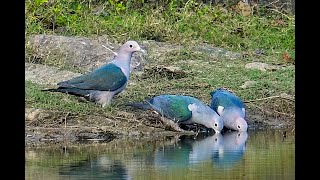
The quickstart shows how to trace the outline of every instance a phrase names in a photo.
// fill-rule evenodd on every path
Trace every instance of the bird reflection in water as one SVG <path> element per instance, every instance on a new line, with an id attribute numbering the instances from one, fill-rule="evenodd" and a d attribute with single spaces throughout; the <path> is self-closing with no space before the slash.
<path id="1" fill-rule="evenodd" d="M 243 156 L 246 149 L 246 142 L 248 137 L 248 133 L 246 131 L 242 132 L 236 131 L 229 131 L 222 133 L 216 133 L 212 135 L 207 136 L 207 133 L 200 134 L 195 138 L 192 136 L 181 136 L 178 141 L 173 141 L 172 145 L 171 143 L 159 148 L 155 152 L 155 158 L 154 162 L 156 167 L 164 168 L 173 167 L 185 167 L 196 164 L 211 161 L 214 167 L 222 168 L 226 168 L 231 167 L 241 160 Z"/>

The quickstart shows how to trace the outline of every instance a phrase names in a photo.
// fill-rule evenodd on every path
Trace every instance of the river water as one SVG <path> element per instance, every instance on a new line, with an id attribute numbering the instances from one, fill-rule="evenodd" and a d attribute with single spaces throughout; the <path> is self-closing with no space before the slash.
<path id="1" fill-rule="evenodd" d="M 247 132 L 226 132 L 222 134 L 207 133 L 196 136 L 191 136 L 169 137 L 164 140 L 155 141 L 139 140 L 114 140 L 108 143 L 90 142 L 84 142 L 70 146 L 62 146 L 43 148 L 26 148 L 25 155 L 25 177 L 32 180 L 43 179 L 49 180 L 54 179 L 129 179 L 194 179 L 198 180 L 203 179 L 273 179 L 290 180 L 295 179 L 295 140 L 294 131 L 288 130 L 250 130 Z"/>

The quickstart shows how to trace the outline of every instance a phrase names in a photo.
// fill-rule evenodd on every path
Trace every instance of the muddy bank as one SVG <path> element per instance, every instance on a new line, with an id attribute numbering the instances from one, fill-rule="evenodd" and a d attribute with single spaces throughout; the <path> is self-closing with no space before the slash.
<path id="1" fill-rule="evenodd" d="M 148 115 L 137 117 L 132 113 L 122 112 L 122 116 L 118 116 L 111 119 L 104 116 L 94 115 L 87 115 L 71 114 L 67 112 L 54 111 L 31 108 L 26 108 L 26 114 L 25 143 L 28 145 L 33 145 L 50 143 L 73 142 L 86 140 L 91 141 L 99 141 L 107 142 L 116 139 L 136 139 L 147 138 L 156 139 L 167 136 L 173 136 L 179 133 L 173 131 L 167 130 L 165 126 L 157 119 L 156 115 L 149 115 L 149 120 L 146 119 Z"/>
<path id="2" fill-rule="evenodd" d="M 30 108 L 26 108 L 26 117 L 25 140 L 26 146 L 36 146 L 48 144 L 73 143 L 85 140 L 89 141 L 108 142 L 117 139 L 140 139 L 157 140 L 168 136 L 172 137 L 173 136 L 185 134 L 196 135 L 196 127 L 189 127 L 192 132 L 186 133 L 182 133 L 176 132 L 161 122 L 159 115 L 149 111 L 146 112 L 138 110 L 130 109 L 119 111 L 119 116 L 111 118 L 95 115 L 82 115 L 72 114 L 65 112 L 53 111 Z M 292 119 L 281 117 L 276 118 L 271 115 L 261 113 L 259 110 L 249 109 L 247 111 L 247 119 L 249 127 L 249 131 L 256 129 L 294 129 L 294 120 Z M 197 127 L 201 130 L 202 127 Z"/>
<path id="3" fill-rule="evenodd" d="M 143 139 L 154 140 L 163 138 L 167 136 L 175 136 L 182 133 L 175 132 L 160 121 L 160 116 L 150 111 L 143 111 L 124 106 L 116 107 L 117 115 L 112 117 L 101 114 L 91 114 L 89 115 L 35 108 L 30 104 L 26 105 L 25 118 L 25 142 L 26 146 L 36 146 L 48 144 L 73 143 L 84 140 L 109 142 L 115 139 Z M 29 50 L 25 65 L 25 80 L 48 87 L 54 87 L 57 82 L 71 78 L 100 66 L 113 57 L 112 49 L 117 49 L 120 43 L 108 41 L 106 37 L 101 37 L 94 39 L 88 38 L 38 35 L 29 38 L 26 45 Z M 134 55 L 131 69 L 133 74 L 141 74 L 142 72 L 153 73 L 153 72 L 170 74 L 178 77 L 184 76 L 185 72 L 169 67 L 161 67 L 155 66 L 156 62 L 164 59 L 163 54 L 173 52 L 182 48 L 182 46 L 160 42 L 150 41 L 143 41 L 142 44 L 148 52 L 146 55 Z M 267 108 L 261 109 L 261 107 L 256 105 L 257 102 L 247 102 L 247 119 L 249 126 L 249 130 L 265 128 L 294 128 L 295 124 L 295 114 L 278 111 L 273 111 L 278 107 Z M 194 48 L 195 51 L 210 54 L 211 57 L 221 60 L 229 61 L 233 61 L 242 56 L 242 54 L 228 51 L 204 44 Z M 279 66 L 269 66 L 264 63 L 250 63 L 246 68 L 254 68 L 263 71 L 271 71 L 282 68 Z M 283 97 L 276 98 L 277 104 L 283 104 L 287 107 L 291 108 L 287 111 L 292 113 L 292 107 L 294 104 L 293 97 L 284 94 Z M 244 84 L 242 88 L 246 88 L 256 82 L 249 82 Z M 111 49 L 111 51 L 105 49 L 102 45 Z M 129 83 L 136 83 L 133 79 Z M 196 127 L 189 127 L 191 131 Z"/>

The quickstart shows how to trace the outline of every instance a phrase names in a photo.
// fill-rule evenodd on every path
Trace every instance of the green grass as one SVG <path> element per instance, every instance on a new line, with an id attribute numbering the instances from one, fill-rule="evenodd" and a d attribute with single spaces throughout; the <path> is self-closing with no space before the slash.
<path id="1" fill-rule="evenodd" d="M 183 55 L 176 53 L 172 53 L 172 57 L 166 55 L 166 59 L 170 59 L 172 61 L 174 66 L 180 67 L 184 71 L 188 73 L 187 77 L 176 79 L 170 79 L 166 77 L 157 76 L 139 80 L 139 84 L 130 87 L 130 93 L 134 93 L 138 96 L 148 95 L 149 96 L 165 93 L 177 93 L 193 95 L 203 99 L 204 101 L 209 102 L 210 97 L 209 93 L 219 87 L 224 87 L 229 89 L 236 93 L 244 100 L 248 100 L 267 97 L 273 95 L 278 95 L 283 92 L 293 95 L 295 94 L 294 83 L 295 73 L 294 69 L 288 66 L 276 71 L 263 71 L 247 69 L 245 68 L 245 64 L 251 61 L 248 60 L 236 61 L 228 61 L 222 60 L 212 61 L 205 55 L 200 56 L 196 53 L 190 51 L 191 56 L 197 56 L 193 63 L 188 62 L 189 57 L 183 58 Z M 256 81 L 256 84 L 249 88 L 245 89 L 239 88 L 247 81 Z M 163 65 L 170 66 L 172 63 L 162 62 L 157 61 L 157 65 Z M 133 76 L 132 80 L 134 81 L 140 77 Z"/>
<path id="2" fill-rule="evenodd" d="M 151 3 L 144 3 L 137 1 L 130 3 L 132 1 L 109 1 L 105 2 L 93 1 L 69 1 L 65 0 L 59 1 L 55 1 L 51 4 L 46 3 L 46 0 L 29 1 L 26 1 L 26 35 L 39 34 L 55 34 L 73 36 L 86 36 L 107 35 L 120 41 L 125 41 L 129 39 L 142 40 L 150 40 L 163 41 L 181 44 L 195 44 L 205 42 L 215 46 L 237 51 L 246 51 L 251 52 L 257 49 L 263 49 L 266 53 L 271 54 L 282 55 L 283 51 L 288 51 L 290 55 L 293 54 L 295 45 L 294 31 L 295 25 L 294 16 L 290 15 L 283 15 L 262 7 L 255 10 L 253 16 L 245 17 L 231 9 L 231 6 L 222 7 L 222 5 L 211 6 L 193 1 L 190 1 L 186 4 L 176 0 L 166 5 L 165 4 L 155 5 Z M 98 7 L 106 7 L 99 14 L 93 10 Z M 119 2 L 123 2 L 121 6 Z"/>
<path id="3" fill-rule="evenodd" d="M 102 114 L 113 113 L 117 108 L 123 108 L 124 102 L 141 101 L 148 97 L 165 93 L 193 95 L 208 103 L 210 99 L 209 93 L 220 86 L 230 89 L 246 101 L 286 93 L 290 95 L 295 95 L 295 69 L 284 64 L 284 68 L 274 71 L 262 71 L 246 69 L 245 64 L 256 58 L 269 64 L 283 64 L 282 55 L 286 50 L 294 59 L 295 43 L 295 27 L 294 16 L 289 14 L 283 15 L 262 7 L 255 11 L 252 16 L 245 17 L 232 10 L 230 6 L 211 6 L 191 1 L 187 4 L 181 4 L 181 1 L 173 1 L 166 5 L 156 5 L 136 1 L 132 4 L 124 3 L 120 5 L 122 1 L 112 4 L 112 0 L 107 2 L 95 1 L 55 1 L 49 5 L 46 0 L 38 0 L 34 1 L 26 1 L 26 37 L 38 34 L 53 34 L 60 35 L 94 37 L 102 34 L 123 42 L 129 39 L 142 40 L 153 40 L 185 45 L 185 47 L 192 46 L 205 42 L 216 47 L 220 47 L 230 50 L 247 54 L 249 56 L 235 60 L 228 60 L 216 59 L 205 53 L 194 52 L 189 49 L 172 51 L 163 55 L 162 58 L 155 57 L 148 60 L 151 66 L 161 65 L 178 67 L 187 73 L 187 77 L 173 79 L 159 75 L 143 77 L 133 73 L 131 80 L 135 84 L 129 84 L 126 90 L 115 98 L 111 107 L 103 109 L 91 102 L 89 103 L 79 102 L 78 98 L 64 94 L 39 91 L 45 87 L 26 81 L 26 106 L 57 110 L 65 110 L 78 113 L 87 114 L 97 113 Z M 257 81 L 252 87 L 245 89 L 239 88 L 245 81 Z M 259 48 L 267 55 L 257 57 L 252 53 Z M 100 6 L 105 6 L 104 10 L 99 13 L 91 11 Z M 40 62 L 45 64 L 64 67 L 52 60 L 52 62 Z M 27 57 L 33 54 L 27 49 Z M 71 71 L 79 71 L 75 69 Z"/>
<path id="4" fill-rule="evenodd" d="M 78 97 L 62 93 L 58 93 L 46 91 L 40 91 L 43 89 L 48 89 L 45 87 L 34 83 L 30 81 L 25 81 L 25 107 L 31 107 L 44 109 L 53 110 L 63 111 L 86 115 L 91 114 L 97 114 L 102 115 L 108 112 L 108 114 L 113 113 L 113 108 L 117 107 L 110 106 L 104 109 L 92 102 L 87 101 L 85 102 L 81 102 Z"/>
<path id="5" fill-rule="evenodd" d="M 128 85 L 127 89 L 115 98 L 111 107 L 103 109 L 98 105 L 91 102 L 87 103 L 83 102 L 79 102 L 78 98 L 61 93 L 54 93 L 39 90 L 44 88 L 39 85 L 26 81 L 26 104 L 38 108 L 65 110 L 83 114 L 98 113 L 102 114 L 109 113 L 116 109 L 123 109 L 125 102 L 142 101 L 146 98 L 161 94 L 182 94 L 195 96 L 201 99 L 206 103 L 210 103 L 210 92 L 219 87 L 224 87 L 229 89 L 241 97 L 245 101 L 277 95 L 279 95 L 283 92 L 294 96 L 295 90 L 294 86 L 295 80 L 295 73 L 293 68 L 289 66 L 284 66 L 284 68 L 274 71 L 263 71 L 247 69 L 243 66 L 250 61 L 243 59 L 242 61 L 208 60 L 208 55 L 204 54 L 200 55 L 194 52 L 189 52 L 187 56 L 184 51 L 165 54 L 167 55 L 163 62 L 159 58 L 155 65 L 161 65 L 168 66 L 173 65 L 180 68 L 188 74 L 184 78 L 166 77 L 162 75 L 151 75 L 145 74 L 141 75 L 133 74 L 129 82 L 135 82 Z M 255 81 L 257 83 L 246 89 L 239 88 L 247 81 Z M 187 60 L 191 57 L 197 57 L 192 64 Z M 165 62 L 168 58 L 175 63 Z"/>
<path id="6" fill-rule="evenodd" d="M 31 105 L 38 108 L 53 109 L 57 109 L 61 110 L 65 109 L 71 111 L 84 112 L 88 112 L 88 113 L 92 112 L 92 108 L 91 110 L 92 104 L 90 107 L 90 103 L 83 103 L 77 102 L 77 98 L 74 96 L 65 96 L 64 94 L 60 93 L 56 93 L 45 91 L 41 91 L 41 90 L 46 88 L 34 83 L 27 81 L 26 80 L 25 85 L 26 106 Z"/>

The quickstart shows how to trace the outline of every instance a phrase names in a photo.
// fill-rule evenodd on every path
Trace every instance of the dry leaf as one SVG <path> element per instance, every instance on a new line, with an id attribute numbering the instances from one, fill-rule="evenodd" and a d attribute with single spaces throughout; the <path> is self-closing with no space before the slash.
<path id="1" fill-rule="evenodd" d="M 252 15 L 252 11 L 251 6 L 247 3 L 240 1 L 239 2 L 237 5 L 237 7 L 236 7 L 238 12 L 239 12 L 244 16 L 248 16 Z"/>
<path id="2" fill-rule="evenodd" d="M 276 19 L 278 20 L 274 20 L 270 23 L 274 26 L 284 26 L 285 24 L 284 20 L 280 19 Z"/>
<path id="3" fill-rule="evenodd" d="M 284 52 L 283 55 L 283 61 L 287 63 L 294 63 L 293 59 L 289 56 L 288 52 Z"/>

